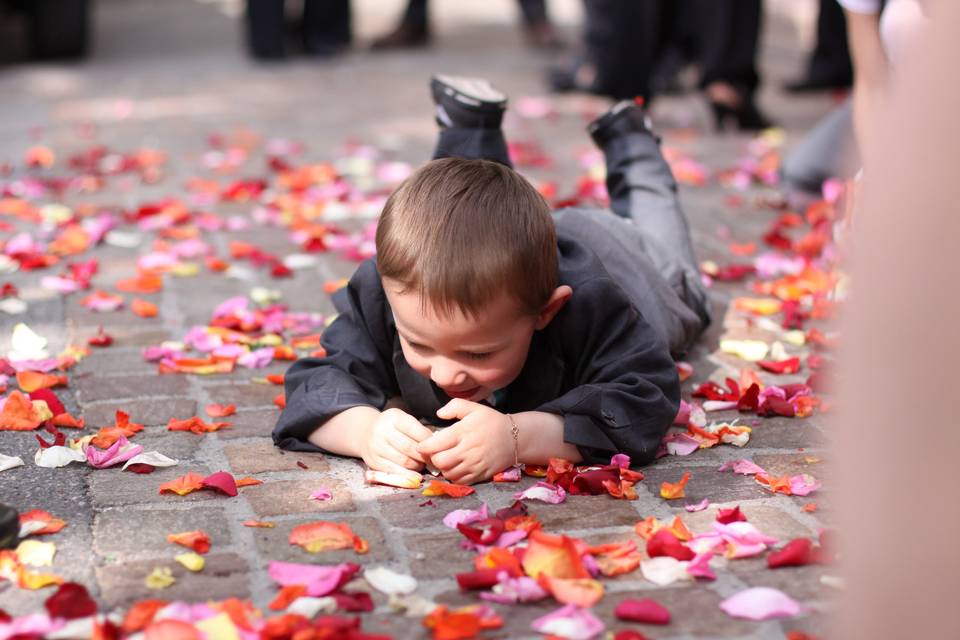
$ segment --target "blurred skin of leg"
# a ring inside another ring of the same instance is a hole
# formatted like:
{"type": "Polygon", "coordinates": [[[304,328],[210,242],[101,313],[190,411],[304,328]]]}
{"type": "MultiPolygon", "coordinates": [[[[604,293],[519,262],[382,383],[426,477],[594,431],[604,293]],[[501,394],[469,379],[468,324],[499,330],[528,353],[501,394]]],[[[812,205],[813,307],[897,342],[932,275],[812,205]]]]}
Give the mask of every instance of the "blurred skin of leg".
{"type": "Polygon", "coordinates": [[[960,236],[960,182],[957,178],[956,151],[960,146],[960,85],[955,80],[956,63],[960,58],[960,1],[936,0],[926,4],[931,17],[930,30],[903,61],[904,68],[886,106],[867,135],[873,136],[856,223],[852,234],[854,291],[846,308],[844,377],[840,388],[842,409],[833,426],[837,436],[836,473],[841,500],[839,512],[847,586],[843,593],[838,628],[831,638],[960,638],[960,620],[956,608],[960,591],[960,504],[956,492],[958,472],[957,427],[953,418],[960,347],[957,243],[960,236]]]}

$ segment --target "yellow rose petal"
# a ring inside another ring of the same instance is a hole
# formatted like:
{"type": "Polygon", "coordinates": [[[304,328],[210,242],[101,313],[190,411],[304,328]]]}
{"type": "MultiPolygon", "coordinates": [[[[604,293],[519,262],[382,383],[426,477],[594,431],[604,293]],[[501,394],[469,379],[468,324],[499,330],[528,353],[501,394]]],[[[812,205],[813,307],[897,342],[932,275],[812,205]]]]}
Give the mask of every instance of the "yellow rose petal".
{"type": "Polygon", "coordinates": [[[37,541],[39,540],[28,539],[20,543],[17,547],[15,552],[17,557],[22,564],[33,567],[52,566],[54,556],[56,552],[56,547],[55,543],[37,541]]]}
{"type": "Polygon", "coordinates": [[[163,589],[173,585],[176,581],[172,574],[172,570],[168,567],[155,567],[152,571],[146,578],[145,583],[148,588],[153,589],[163,589]]]}
{"type": "Polygon", "coordinates": [[[173,559],[189,570],[195,572],[201,571],[205,565],[205,561],[203,557],[196,553],[192,552],[180,554],[173,559]]]}

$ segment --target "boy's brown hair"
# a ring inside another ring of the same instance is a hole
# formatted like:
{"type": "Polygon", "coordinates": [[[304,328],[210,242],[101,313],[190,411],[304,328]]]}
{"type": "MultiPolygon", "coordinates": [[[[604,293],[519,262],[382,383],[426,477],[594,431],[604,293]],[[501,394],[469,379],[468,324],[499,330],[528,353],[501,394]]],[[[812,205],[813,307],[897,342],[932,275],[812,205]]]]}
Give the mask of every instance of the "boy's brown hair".
{"type": "Polygon", "coordinates": [[[538,314],[558,285],[558,264],[556,231],[548,204],[530,183],[512,169],[494,162],[476,159],[446,158],[429,162],[415,172],[397,188],[385,204],[376,233],[377,265],[381,276],[401,283],[407,291],[418,291],[423,307],[447,315],[456,310],[474,317],[501,292],[506,292],[519,302],[524,313],[538,314]]]}

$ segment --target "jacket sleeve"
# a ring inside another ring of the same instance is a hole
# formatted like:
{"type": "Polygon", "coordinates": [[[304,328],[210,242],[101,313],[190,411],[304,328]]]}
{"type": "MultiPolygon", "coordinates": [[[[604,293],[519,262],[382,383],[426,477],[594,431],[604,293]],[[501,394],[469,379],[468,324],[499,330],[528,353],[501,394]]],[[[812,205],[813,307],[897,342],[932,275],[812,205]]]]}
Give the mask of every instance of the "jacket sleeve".
{"type": "Polygon", "coordinates": [[[393,333],[390,311],[374,263],[369,261],[361,265],[348,283],[340,314],[322,335],[321,342],[327,353],[323,358],[302,358],[294,363],[285,374],[286,405],[273,432],[274,443],[281,448],[304,451],[320,451],[306,440],[310,434],[332,416],[355,406],[370,406],[381,410],[388,399],[398,394],[392,363],[393,333]]]}
{"type": "Polygon", "coordinates": [[[680,401],[680,385],[674,362],[667,347],[628,299],[624,292],[608,278],[596,278],[580,285],[567,305],[553,322],[559,322],[556,333],[567,369],[565,377],[573,382],[573,388],[558,398],[541,406],[536,410],[561,414],[564,418],[564,440],[577,446],[585,461],[607,463],[614,453],[628,454],[633,465],[650,463],[654,458],[662,439],[677,413],[680,401]]]}

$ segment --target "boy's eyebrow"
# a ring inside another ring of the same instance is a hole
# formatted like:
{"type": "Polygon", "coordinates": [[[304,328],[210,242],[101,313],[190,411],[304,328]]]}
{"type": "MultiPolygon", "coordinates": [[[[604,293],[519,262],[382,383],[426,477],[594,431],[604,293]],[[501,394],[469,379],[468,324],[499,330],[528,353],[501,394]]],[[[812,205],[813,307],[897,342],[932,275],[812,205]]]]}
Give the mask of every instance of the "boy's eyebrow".
{"type": "MultiPolygon", "coordinates": [[[[462,347],[457,351],[468,352],[478,352],[495,351],[505,347],[507,343],[492,343],[479,346],[462,347]]],[[[412,334],[408,334],[406,329],[401,329],[399,323],[396,323],[397,331],[408,343],[422,344],[430,341],[417,338],[412,334]]]]}

